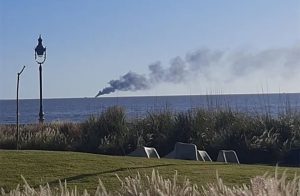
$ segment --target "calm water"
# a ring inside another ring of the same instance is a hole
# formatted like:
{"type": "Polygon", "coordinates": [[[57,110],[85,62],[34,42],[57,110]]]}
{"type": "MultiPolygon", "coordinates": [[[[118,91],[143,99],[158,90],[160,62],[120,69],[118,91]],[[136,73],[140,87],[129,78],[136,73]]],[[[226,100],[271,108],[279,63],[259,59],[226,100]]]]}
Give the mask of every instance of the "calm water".
{"type": "MultiPolygon", "coordinates": [[[[144,97],[127,97],[83,98],[61,99],[44,99],[44,109],[46,122],[61,121],[69,121],[78,122],[83,121],[92,115],[99,114],[108,107],[116,105],[123,106],[126,110],[128,117],[140,117],[144,116],[149,112],[161,111],[167,109],[178,112],[196,108],[214,109],[217,108],[231,108],[232,110],[255,114],[262,114],[267,112],[273,115],[277,115],[287,110],[300,111],[300,94],[274,94],[240,95],[219,95],[189,96],[166,96],[144,97]]],[[[20,100],[20,123],[38,123],[39,100],[33,99],[29,100],[20,100]]],[[[16,122],[16,100],[0,100],[0,124],[11,124],[16,122]]]]}

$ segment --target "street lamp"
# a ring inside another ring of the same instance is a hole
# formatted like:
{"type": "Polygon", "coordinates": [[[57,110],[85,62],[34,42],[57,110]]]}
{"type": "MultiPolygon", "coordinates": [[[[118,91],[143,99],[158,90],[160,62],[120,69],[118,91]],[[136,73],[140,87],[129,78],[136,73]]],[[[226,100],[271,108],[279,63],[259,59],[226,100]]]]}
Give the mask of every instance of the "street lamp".
{"type": "Polygon", "coordinates": [[[25,68],[25,66],[23,66],[22,70],[18,73],[17,74],[17,102],[16,100],[17,106],[17,110],[16,115],[17,119],[16,121],[17,125],[17,129],[16,140],[17,142],[16,147],[18,151],[19,147],[19,134],[20,136],[19,129],[19,85],[20,75],[21,75],[25,68]]]}
{"type": "Polygon", "coordinates": [[[46,58],[46,48],[42,46],[42,41],[41,34],[38,39],[38,44],[35,49],[35,59],[36,61],[39,65],[39,70],[40,88],[40,105],[39,118],[39,122],[42,123],[44,122],[43,102],[42,99],[42,64],[45,62],[46,58]]]}

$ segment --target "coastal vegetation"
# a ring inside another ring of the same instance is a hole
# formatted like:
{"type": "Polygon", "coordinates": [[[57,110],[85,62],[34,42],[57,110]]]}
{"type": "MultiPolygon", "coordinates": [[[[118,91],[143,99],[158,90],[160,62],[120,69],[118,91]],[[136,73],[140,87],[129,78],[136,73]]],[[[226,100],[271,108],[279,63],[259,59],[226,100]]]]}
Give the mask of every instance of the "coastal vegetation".
{"type": "MultiPolygon", "coordinates": [[[[189,179],[185,179],[182,183],[178,183],[178,176],[176,172],[172,180],[166,179],[160,175],[158,171],[153,170],[151,175],[146,175],[143,179],[139,173],[134,177],[128,176],[123,180],[117,177],[121,184],[121,189],[112,191],[107,190],[100,179],[96,191],[93,191],[94,195],[105,196],[110,196],[115,195],[122,196],[144,195],[151,196],[149,195],[172,196],[209,196],[213,195],[236,196],[245,195],[243,196],[278,195],[298,195],[300,187],[299,177],[295,176],[293,180],[288,181],[284,173],[280,178],[275,172],[275,177],[271,176],[259,176],[255,177],[250,180],[250,185],[236,186],[228,186],[223,183],[222,179],[217,176],[217,182],[209,184],[203,185],[199,188],[196,184],[192,184],[189,179]]],[[[44,186],[40,185],[39,189],[35,189],[29,185],[23,177],[24,183],[23,188],[18,187],[15,189],[9,191],[9,195],[19,195],[30,196],[34,195],[53,196],[67,196],[71,195],[75,196],[84,195],[89,195],[89,192],[85,189],[82,191],[78,191],[76,186],[73,188],[68,187],[67,182],[62,183],[60,180],[58,188],[51,188],[48,183],[44,186]]],[[[6,191],[2,189],[1,195],[7,195],[6,191]]]]}
{"type": "MultiPolygon", "coordinates": [[[[71,151],[87,152],[111,155],[125,155],[136,149],[139,146],[146,146],[155,147],[160,155],[162,157],[172,151],[175,143],[179,141],[184,142],[193,143],[197,145],[198,149],[205,150],[209,153],[214,161],[219,150],[224,149],[236,150],[241,163],[263,163],[274,164],[279,162],[285,158],[291,149],[296,149],[300,147],[300,115],[297,113],[287,112],[275,117],[267,114],[253,115],[233,111],[229,109],[224,110],[214,110],[196,109],[178,113],[165,110],[158,112],[149,112],[145,117],[137,118],[128,118],[124,109],[116,106],[110,108],[96,116],[92,116],[82,123],[64,122],[58,122],[39,124],[29,124],[20,126],[20,149],[27,150],[48,150],[71,151]]],[[[0,149],[16,149],[16,125],[0,125],[0,149]]]]}
{"type": "Polygon", "coordinates": [[[299,169],[291,167],[289,168],[266,166],[260,165],[228,164],[194,161],[163,159],[151,159],[121,156],[112,156],[73,152],[13,150],[0,150],[0,190],[0,195],[4,195],[11,192],[11,195],[83,195],[85,188],[87,193],[99,195],[117,195],[116,191],[123,195],[149,195],[145,193],[149,191],[150,195],[196,195],[201,192],[201,195],[258,195],[256,191],[261,191],[267,195],[297,195],[299,192],[299,169]],[[267,171],[268,175],[264,175],[267,171]],[[26,180],[22,179],[22,175],[26,180]]]}

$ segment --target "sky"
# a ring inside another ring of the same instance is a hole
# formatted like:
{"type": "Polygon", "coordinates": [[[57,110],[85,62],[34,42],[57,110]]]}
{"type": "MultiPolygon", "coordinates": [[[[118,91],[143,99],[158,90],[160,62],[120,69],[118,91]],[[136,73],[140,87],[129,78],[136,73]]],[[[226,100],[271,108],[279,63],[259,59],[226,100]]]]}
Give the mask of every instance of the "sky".
{"type": "Polygon", "coordinates": [[[295,93],[300,91],[300,0],[256,0],[246,1],[232,0],[228,1],[210,0],[109,0],[0,0],[0,99],[15,99],[17,74],[25,64],[26,67],[20,78],[20,99],[39,98],[39,79],[38,66],[34,58],[34,50],[40,33],[47,50],[47,58],[43,65],[43,98],[60,98],[104,96],[149,96],[172,95],[259,93],[295,93]]]}

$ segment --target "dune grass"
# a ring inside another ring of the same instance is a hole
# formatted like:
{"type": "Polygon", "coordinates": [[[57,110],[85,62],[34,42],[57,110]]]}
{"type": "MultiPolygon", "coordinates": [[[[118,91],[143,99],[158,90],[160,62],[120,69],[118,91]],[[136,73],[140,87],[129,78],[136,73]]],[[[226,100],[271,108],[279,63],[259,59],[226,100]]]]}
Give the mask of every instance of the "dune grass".
{"type": "MultiPolygon", "coordinates": [[[[184,112],[173,112],[168,110],[155,113],[149,113],[144,117],[131,119],[127,118],[125,109],[117,106],[108,108],[100,114],[89,118],[83,122],[79,123],[69,122],[58,122],[39,124],[20,125],[20,130],[19,147],[23,150],[77,151],[110,155],[125,155],[131,152],[140,146],[145,146],[154,147],[162,157],[172,151],[176,142],[194,143],[198,149],[206,150],[212,158],[216,158],[219,150],[226,149],[235,150],[239,156],[239,160],[243,163],[265,163],[269,164],[281,162],[292,165],[287,158],[291,150],[300,148],[300,113],[286,113],[276,117],[262,114],[255,116],[248,114],[235,112],[231,110],[212,110],[197,109],[184,112]]],[[[16,125],[0,125],[0,149],[16,149],[16,125]]]]}
{"type": "MultiPolygon", "coordinates": [[[[107,189],[112,191],[119,189],[121,185],[115,174],[122,178],[129,176],[135,176],[138,172],[142,175],[146,174],[150,175],[154,168],[162,175],[167,178],[172,178],[176,170],[179,175],[179,180],[183,180],[185,176],[190,179],[192,183],[200,185],[216,182],[216,171],[218,171],[219,175],[227,185],[240,185],[244,183],[249,184],[251,178],[264,174],[265,172],[274,173],[276,167],[272,166],[252,165],[228,165],[226,164],[176,160],[166,159],[151,159],[115,156],[109,156],[94,154],[71,152],[45,151],[22,151],[0,150],[0,186],[7,191],[15,188],[17,185],[22,183],[21,175],[25,177],[28,183],[33,187],[37,187],[41,184],[49,183],[52,186],[57,186],[59,179],[68,182],[69,188],[76,185],[79,190],[87,189],[89,191],[94,191],[98,184],[99,177],[107,189]]],[[[288,178],[292,178],[295,173],[300,173],[300,169],[296,168],[288,168],[287,174],[288,178]]],[[[280,174],[287,169],[281,167],[277,169],[280,174]]]]}

